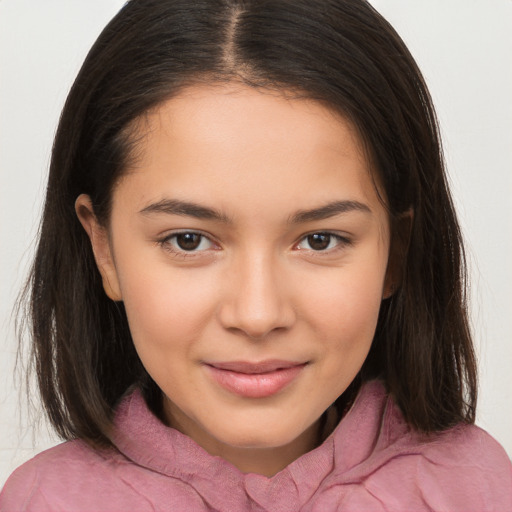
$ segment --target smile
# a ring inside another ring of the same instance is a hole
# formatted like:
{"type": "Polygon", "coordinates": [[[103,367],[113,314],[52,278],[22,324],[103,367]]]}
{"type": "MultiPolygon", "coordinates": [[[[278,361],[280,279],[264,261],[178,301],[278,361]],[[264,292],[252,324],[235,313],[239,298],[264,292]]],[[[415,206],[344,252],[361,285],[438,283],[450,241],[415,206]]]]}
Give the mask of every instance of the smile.
{"type": "Polygon", "coordinates": [[[225,389],[240,396],[248,398],[264,398],[276,394],[295,380],[308,363],[301,363],[286,361],[271,360],[258,363],[252,363],[243,361],[212,363],[205,363],[205,367],[215,382],[225,389]]]}

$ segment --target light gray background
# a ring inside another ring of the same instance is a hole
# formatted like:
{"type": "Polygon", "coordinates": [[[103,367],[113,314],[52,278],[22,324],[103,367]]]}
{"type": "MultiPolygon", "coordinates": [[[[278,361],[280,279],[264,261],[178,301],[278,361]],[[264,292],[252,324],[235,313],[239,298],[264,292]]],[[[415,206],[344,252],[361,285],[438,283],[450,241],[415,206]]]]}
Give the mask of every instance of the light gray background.
{"type": "MultiPolygon", "coordinates": [[[[512,456],[512,410],[510,396],[512,389],[512,205],[512,0],[373,0],[373,4],[386,16],[405,40],[426,76],[440,117],[449,171],[469,253],[472,278],[472,319],[479,357],[481,382],[478,423],[499,440],[512,456]]],[[[65,96],[87,51],[105,24],[125,2],[119,0],[0,0],[0,380],[0,486],[15,467],[41,450],[57,442],[49,437],[44,428],[34,430],[34,420],[27,417],[15,383],[14,367],[16,346],[10,316],[15,297],[23,282],[32,253],[44,189],[52,139],[65,96]]]]}

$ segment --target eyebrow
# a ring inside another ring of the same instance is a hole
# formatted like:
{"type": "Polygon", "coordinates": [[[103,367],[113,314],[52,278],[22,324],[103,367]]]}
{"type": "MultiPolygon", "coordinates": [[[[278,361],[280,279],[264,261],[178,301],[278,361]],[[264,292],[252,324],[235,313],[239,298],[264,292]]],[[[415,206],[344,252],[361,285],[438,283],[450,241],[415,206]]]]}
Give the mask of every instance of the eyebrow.
{"type": "Polygon", "coordinates": [[[321,207],[307,210],[299,210],[290,218],[289,222],[293,224],[297,224],[315,221],[322,220],[342,214],[357,211],[372,214],[371,209],[365,204],[357,201],[349,200],[345,200],[343,201],[336,201],[330,202],[321,207]]]}
{"type": "MultiPolygon", "coordinates": [[[[139,213],[144,214],[162,213],[170,215],[175,215],[192,217],[205,220],[213,220],[228,224],[232,222],[230,218],[225,214],[213,208],[200,205],[196,203],[184,201],[176,199],[165,199],[151,204],[143,208],[139,213]]],[[[293,224],[297,224],[326,219],[341,214],[357,211],[371,214],[370,208],[365,204],[357,201],[349,200],[330,202],[320,207],[306,210],[300,210],[295,213],[288,219],[288,223],[293,224]]]]}
{"type": "Polygon", "coordinates": [[[214,220],[229,224],[231,221],[228,216],[215,209],[190,202],[174,199],[163,199],[163,200],[150,204],[138,212],[142,214],[163,213],[173,215],[187,216],[207,220],[214,220]]]}

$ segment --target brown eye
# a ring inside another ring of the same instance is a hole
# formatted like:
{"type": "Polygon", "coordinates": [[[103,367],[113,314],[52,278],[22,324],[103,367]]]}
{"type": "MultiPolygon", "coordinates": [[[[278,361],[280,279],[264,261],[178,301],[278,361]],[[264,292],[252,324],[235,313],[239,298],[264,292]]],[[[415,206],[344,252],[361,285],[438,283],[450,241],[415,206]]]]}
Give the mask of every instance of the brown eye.
{"type": "Polygon", "coordinates": [[[214,242],[206,235],[200,232],[188,231],[183,231],[167,236],[158,242],[163,249],[176,255],[198,256],[211,250],[218,248],[214,242]]]}
{"type": "Polygon", "coordinates": [[[189,232],[191,233],[183,233],[175,235],[176,245],[181,249],[185,251],[192,251],[196,249],[200,246],[202,238],[203,238],[201,234],[195,233],[189,232]]]}
{"type": "Polygon", "coordinates": [[[297,245],[296,248],[300,250],[305,250],[317,252],[329,252],[352,245],[350,239],[331,232],[316,232],[305,236],[301,240],[297,245]]]}
{"type": "Polygon", "coordinates": [[[317,251],[321,251],[327,249],[331,243],[331,239],[332,235],[325,233],[315,233],[307,236],[307,241],[310,248],[317,251]]]}

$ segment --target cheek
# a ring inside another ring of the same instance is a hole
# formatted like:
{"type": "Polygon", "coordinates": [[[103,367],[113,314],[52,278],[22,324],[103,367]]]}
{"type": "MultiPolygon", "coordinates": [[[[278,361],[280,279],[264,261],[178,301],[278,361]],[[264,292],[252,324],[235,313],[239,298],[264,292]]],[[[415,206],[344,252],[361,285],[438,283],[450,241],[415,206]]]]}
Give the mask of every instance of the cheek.
{"type": "Polygon", "coordinates": [[[165,389],[168,393],[176,389],[187,389],[191,393],[197,385],[190,370],[189,363],[197,358],[197,349],[200,345],[201,335],[208,320],[211,316],[213,298],[208,288],[193,286],[183,276],[166,274],[165,269],[154,267],[143,272],[130,273],[128,278],[121,281],[123,285],[122,292],[132,338],[137,352],[143,365],[161,389],[165,389]]]}
{"type": "Polygon", "coordinates": [[[167,265],[150,265],[142,263],[134,268],[133,261],[126,265],[119,265],[120,269],[119,275],[123,299],[133,339],[138,349],[144,344],[164,350],[173,351],[190,344],[197,338],[211,315],[214,302],[214,288],[207,276],[199,276],[200,286],[191,282],[190,274],[171,268],[167,265]]]}
{"type": "Polygon", "coordinates": [[[331,333],[330,337],[337,337],[332,333],[339,332],[342,339],[349,343],[352,340],[356,341],[373,337],[382,299],[383,281],[383,272],[369,268],[353,268],[344,272],[334,273],[324,281],[314,285],[314,293],[310,294],[308,301],[310,314],[317,319],[317,325],[322,326],[331,333]]]}
{"type": "Polygon", "coordinates": [[[380,259],[369,264],[349,265],[345,268],[334,269],[331,275],[324,280],[310,282],[310,290],[314,291],[308,298],[309,323],[317,328],[314,334],[319,343],[317,355],[319,363],[315,377],[321,389],[328,390],[327,402],[336,399],[348,386],[362,366],[372,344],[381,304],[386,259],[380,259]]]}

